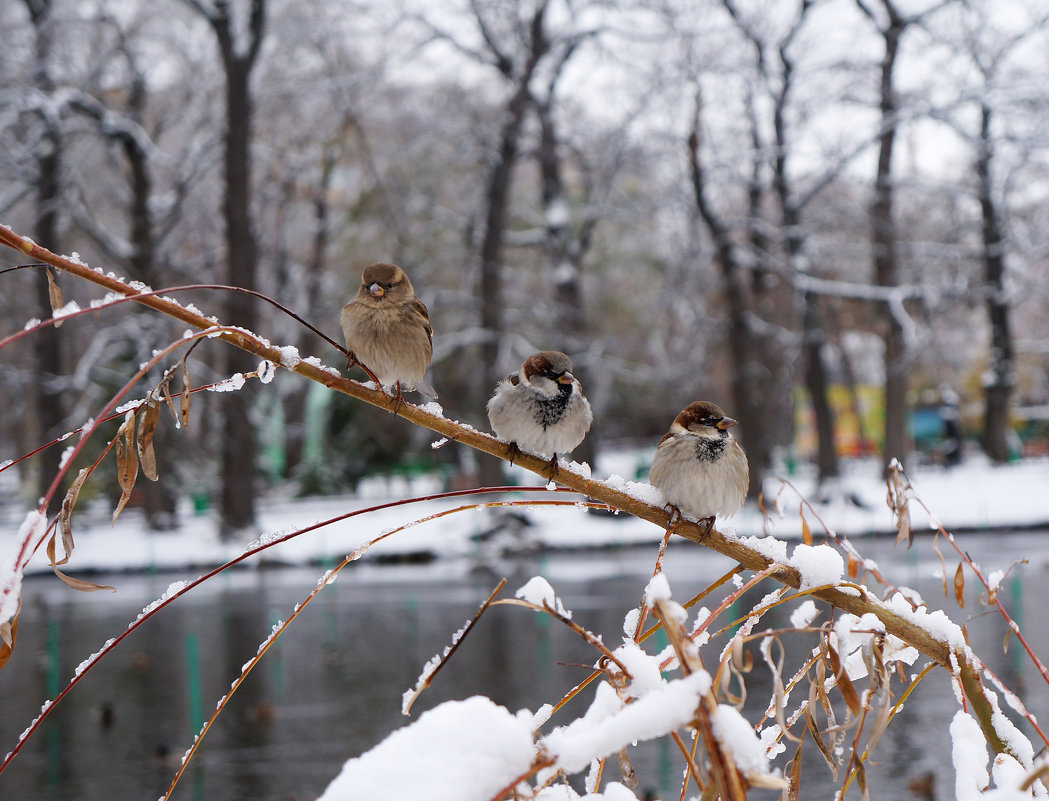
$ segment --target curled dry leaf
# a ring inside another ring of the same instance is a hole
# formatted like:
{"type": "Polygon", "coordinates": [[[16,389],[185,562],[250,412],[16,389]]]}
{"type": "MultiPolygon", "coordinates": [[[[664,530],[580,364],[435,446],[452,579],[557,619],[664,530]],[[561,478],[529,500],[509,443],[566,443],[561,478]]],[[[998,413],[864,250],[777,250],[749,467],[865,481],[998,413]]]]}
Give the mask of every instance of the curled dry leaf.
{"type": "Polygon", "coordinates": [[[21,598],[19,598],[14,616],[8,620],[4,621],[0,624],[0,669],[4,666],[12,654],[18,630],[18,621],[21,603],[21,598]]]}
{"type": "Polygon", "coordinates": [[[57,564],[63,564],[68,561],[74,547],[74,542],[71,527],[71,515],[78,498],[79,493],[86,479],[91,474],[91,468],[85,467],[79,471],[66,494],[59,515],[59,526],[61,533],[64,556],[61,562],[52,562],[52,568],[57,564]]]}
{"type": "Polygon", "coordinates": [[[789,786],[786,798],[789,801],[799,801],[799,797],[801,781],[802,755],[801,741],[799,741],[798,747],[791,763],[791,768],[789,776],[789,786]]]}
{"type": "Polygon", "coordinates": [[[138,471],[138,460],[134,442],[135,416],[133,412],[129,412],[124,422],[118,430],[114,443],[117,461],[117,475],[118,483],[121,489],[121,496],[111,518],[115,522],[130,498],[131,492],[134,486],[138,471]]]}
{"type": "Polygon", "coordinates": [[[143,473],[150,481],[158,481],[158,476],[156,466],[156,458],[153,443],[154,435],[159,416],[160,406],[151,399],[139,414],[139,421],[137,435],[137,455],[143,473]]]}
{"type": "Polygon", "coordinates": [[[965,604],[964,593],[965,586],[964,571],[964,564],[959,562],[955,571],[953,585],[955,598],[960,608],[964,608],[965,604]]]}
{"type": "Polygon", "coordinates": [[[859,561],[854,554],[848,553],[846,558],[847,566],[847,574],[851,579],[856,580],[859,574],[859,561]]]}
{"type": "Polygon", "coordinates": [[[156,387],[154,394],[162,397],[174,420],[177,428],[181,423],[179,414],[175,409],[170,387],[171,380],[178,365],[174,365],[167,369],[163,377],[156,387]]]}
{"type": "Polygon", "coordinates": [[[803,511],[803,507],[799,507],[799,512],[801,520],[802,534],[803,544],[811,546],[813,541],[811,529],[806,519],[803,511]]]}
{"type": "Polygon", "coordinates": [[[911,522],[908,503],[904,502],[902,506],[896,514],[897,518],[896,523],[897,530],[896,545],[906,538],[909,548],[913,543],[914,534],[911,526],[911,522]]]}
{"type": "Polygon", "coordinates": [[[859,697],[841,662],[836,649],[830,644],[829,639],[824,639],[821,645],[837,686],[845,700],[851,714],[855,716],[859,715],[862,707],[859,697]]]}
{"type": "MultiPolygon", "coordinates": [[[[55,279],[53,268],[47,267],[45,272],[47,277],[49,298],[52,312],[59,310],[64,306],[63,294],[55,279]]],[[[61,318],[56,318],[54,322],[54,328],[60,328],[63,322],[61,318]]]]}
{"type": "Polygon", "coordinates": [[[183,428],[188,428],[189,410],[190,406],[191,386],[187,365],[184,359],[182,362],[182,378],[183,384],[180,402],[180,410],[181,424],[183,428]]]}

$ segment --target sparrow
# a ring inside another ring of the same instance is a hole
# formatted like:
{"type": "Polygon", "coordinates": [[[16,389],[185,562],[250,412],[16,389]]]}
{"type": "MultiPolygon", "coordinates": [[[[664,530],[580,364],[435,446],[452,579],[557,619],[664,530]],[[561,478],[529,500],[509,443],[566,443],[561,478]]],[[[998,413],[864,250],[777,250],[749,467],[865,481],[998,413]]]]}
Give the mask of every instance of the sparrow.
{"type": "Polygon", "coordinates": [[[426,306],[416,297],[410,280],[400,267],[385,263],[376,263],[365,268],[362,275],[362,283],[355,297],[343,307],[340,320],[347,347],[347,368],[359,363],[382,387],[395,387],[399,402],[402,390],[415,390],[432,399],[438,396],[423,377],[431,360],[433,332],[426,306]]]}
{"type": "Polygon", "coordinates": [[[549,458],[550,478],[558,472],[557,454],[569,452],[581,442],[593,422],[592,411],[579,382],[571,372],[571,361],[563,352],[543,351],[528,357],[517,372],[500,381],[487,405],[488,416],[493,430],[500,439],[509,442],[509,457],[512,465],[514,456],[523,448],[549,458]]]}
{"type": "Polygon", "coordinates": [[[749,465],[744,451],[729,431],[738,422],[728,416],[714,403],[704,401],[692,403],[678,414],[667,433],[659,441],[650,471],[649,482],[660,490],[671,513],[671,524],[676,523],[682,512],[707,520],[707,532],[712,527],[716,515],[731,515],[742,506],[749,486],[749,465]]]}

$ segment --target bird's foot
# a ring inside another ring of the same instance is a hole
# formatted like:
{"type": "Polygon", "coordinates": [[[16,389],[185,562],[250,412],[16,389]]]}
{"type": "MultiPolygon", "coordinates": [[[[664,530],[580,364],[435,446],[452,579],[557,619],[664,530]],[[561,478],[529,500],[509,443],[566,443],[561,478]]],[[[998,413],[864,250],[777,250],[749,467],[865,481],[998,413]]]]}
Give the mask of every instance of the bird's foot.
{"type": "Polygon", "coordinates": [[[676,505],[671,504],[667,504],[663,507],[669,516],[666,528],[671,529],[675,528],[682,518],[681,511],[676,505]]]}
{"type": "Polygon", "coordinates": [[[700,542],[707,537],[710,533],[714,526],[715,520],[715,516],[711,516],[703,519],[701,522],[705,522],[705,527],[703,533],[700,538],[700,542]]]}
{"type": "Polygon", "coordinates": [[[401,406],[405,404],[406,402],[402,394],[400,383],[399,381],[395,383],[394,406],[392,413],[396,416],[401,406]]]}
{"type": "Polygon", "coordinates": [[[549,472],[548,477],[551,481],[555,480],[559,472],[559,464],[556,452],[546,464],[549,472]]]}
{"type": "Polygon", "coordinates": [[[346,370],[353,369],[351,368],[360,363],[354,351],[349,349],[346,354],[346,370]]]}
{"type": "Polygon", "coordinates": [[[508,461],[511,466],[514,464],[515,459],[519,456],[521,452],[516,442],[510,442],[507,446],[507,450],[506,450],[508,461]]]}

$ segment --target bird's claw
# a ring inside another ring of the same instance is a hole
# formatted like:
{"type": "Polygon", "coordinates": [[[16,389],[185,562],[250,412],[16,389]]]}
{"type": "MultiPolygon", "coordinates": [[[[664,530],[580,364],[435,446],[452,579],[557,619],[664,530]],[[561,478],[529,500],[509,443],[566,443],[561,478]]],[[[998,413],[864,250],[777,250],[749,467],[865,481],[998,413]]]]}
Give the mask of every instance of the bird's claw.
{"type": "Polygon", "coordinates": [[[510,466],[513,466],[515,459],[519,456],[521,452],[516,442],[510,442],[507,446],[507,457],[510,466]]]}
{"type": "Polygon", "coordinates": [[[667,527],[669,529],[675,528],[682,518],[681,511],[676,505],[670,504],[666,504],[663,509],[668,512],[669,517],[667,527]]]}
{"type": "Polygon", "coordinates": [[[557,454],[555,453],[552,457],[546,464],[546,465],[549,470],[549,474],[548,476],[551,481],[554,481],[559,472],[559,466],[557,454]]]}
{"type": "Polygon", "coordinates": [[[397,415],[398,411],[402,405],[406,403],[401,391],[400,382],[398,381],[395,386],[394,403],[394,407],[392,411],[393,415],[397,415]]]}

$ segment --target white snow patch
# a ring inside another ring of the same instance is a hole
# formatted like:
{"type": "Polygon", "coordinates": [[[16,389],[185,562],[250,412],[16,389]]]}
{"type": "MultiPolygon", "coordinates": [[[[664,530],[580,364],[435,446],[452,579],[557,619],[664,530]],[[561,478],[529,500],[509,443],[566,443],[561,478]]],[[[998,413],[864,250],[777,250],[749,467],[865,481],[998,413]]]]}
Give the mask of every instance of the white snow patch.
{"type": "Polygon", "coordinates": [[[987,757],[986,744],[977,721],[966,713],[959,710],[955,714],[949,728],[952,744],[952,759],[956,775],[955,780],[955,796],[958,801],[978,801],[988,784],[987,757]]]}
{"type": "Polygon", "coordinates": [[[280,353],[281,363],[285,368],[292,369],[301,361],[298,349],[294,346],[278,346],[276,350],[280,353]]]}
{"type": "Polygon", "coordinates": [[[630,696],[637,697],[656,691],[666,684],[660,671],[660,658],[647,653],[633,639],[625,638],[623,644],[613,652],[616,657],[626,668],[632,678],[629,688],[630,696]]]}
{"type": "Polygon", "coordinates": [[[60,319],[81,311],[81,308],[77,302],[73,300],[71,300],[59,308],[53,310],[52,315],[53,319],[60,319]]]}
{"type": "Polygon", "coordinates": [[[789,564],[798,570],[801,580],[801,591],[824,585],[835,585],[841,580],[844,573],[845,565],[842,556],[832,547],[828,545],[810,546],[802,543],[797,545],[790,560],[789,564]]]}
{"type": "Polygon", "coordinates": [[[724,750],[730,755],[740,769],[749,774],[769,774],[769,765],[765,747],[748,721],[735,708],[725,704],[719,704],[711,716],[711,723],[714,734],[724,750]]]}
{"type": "Polygon", "coordinates": [[[528,769],[534,757],[534,746],[529,725],[486,697],[475,696],[463,701],[446,702],[423,714],[418,721],[395,732],[368,752],[345,763],[340,773],[327,787],[317,801],[354,801],[367,798],[389,801],[487,801],[528,769]]]}
{"type": "Polygon", "coordinates": [[[15,616],[21,594],[23,571],[23,564],[19,563],[19,551],[29,552],[29,543],[42,537],[47,525],[47,517],[35,509],[28,512],[19,528],[17,536],[13,541],[5,537],[4,540],[9,543],[9,547],[0,553],[0,624],[9,621],[15,616]]]}
{"type": "Polygon", "coordinates": [[[645,591],[645,600],[648,605],[653,605],[658,600],[670,601],[672,597],[668,581],[663,573],[659,572],[654,575],[647,585],[645,591]]]}
{"type": "Polygon", "coordinates": [[[701,695],[710,689],[711,678],[705,671],[698,671],[689,676],[670,682],[627,705],[598,721],[592,719],[589,710],[586,716],[548,734],[542,741],[548,753],[555,757],[559,766],[568,773],[578,772],[586,768],[592,759],[604,757],[635,742],[660,737],[685,725],[693,718],[701,695]]]}
{"type": "Polygon", "coordinates": [[[792,626],[799,629],[808,627],[812,622],[820,613],[814,602],[810,598],[801,604],[791,615],[790,620],[792,626]]]}
{"type": "Polygon", "coordinates": [[[260,382],[264,384],[270,383],[276,375],[276,365],[267,360],[262,360],[257,369],[257,376],[260,382]]]}
{"type": "Polygon", "coordinates": [[[547,607],[555,611],[563,617],[570,618],[571,614],[564,606],[547,580],[539,576],[532,578],[515,593],[515,597],[540,607],[547,607]]]}
{"type": "Polygon", "coordinates": [[[240,390],[245,385],[245,376],[239,372],[234,374],[230,377],[207,388],[210,392],[227,392],[240,390]]]}

